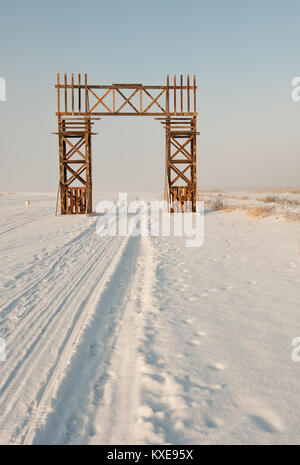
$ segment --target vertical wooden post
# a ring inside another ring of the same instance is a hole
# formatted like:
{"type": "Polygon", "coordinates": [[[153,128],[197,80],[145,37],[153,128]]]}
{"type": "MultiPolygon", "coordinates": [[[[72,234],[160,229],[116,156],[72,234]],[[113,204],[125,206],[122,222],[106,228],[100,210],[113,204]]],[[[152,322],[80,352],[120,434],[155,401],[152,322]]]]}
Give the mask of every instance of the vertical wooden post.
{"type": "Polygon", "coordinates": [[[176,75],[174,75],[174,114],[176,114],[176,75]]]}
{"type": "Polygon", "coordinates": [[[183,111],[183,75],[180,75],[180,112],[182,115],[183,111]]]}
{"type": "Polygon", "coordinates": [[[65,72],[64,77],[64,82],[65,98],[65,113],[69,112],[68,111],[67,96],[67,75],[65,72]]]}
{"type": "Polygon", "coordinates": [[[196,109],[196,77],[194,74],[193,79],[193,83],[194,89],[193,93],[194,97],[194,112],[195,114],[197,110],[196,109]]]}
{"type": "Polygon", "coordinates": [[[169,73],[167,76],[167,81],[166,96],[166,112],[169,113],[169,73]]]}
{"type": "Polygon", "coordinates": [[[90,119],[86,118],[86,130],[85,134],[86,150],[86,155],[87,159],[86,164],[86,190],[87,190],[86,194],[87,202],[86,213],[90,214],[91,212],[92,214],[92,161],[91,138],[91,126],[90,119]]]}
{"type": "Polygon", "coordinates": [[[71,79],[71,83],[72,89],[71,87],[72,93],[72,115],[74,115],[74,75],[72,72],[71,79]]]}
{"type": "Polygon", "coordinates": [[[85,113],[87,114],[89,110],[88,97],[88,93],[87,78],[87,74],[85,74],[85,113]]]}
{"type": "MultiPolygon", "coordinates": [[[[170,174],[171,176],[170,169],[170,137],[169,132],[166,128],[166,134],[165,139],[166,137],[165,158],[165,200],[167,204],[168,211],[170,211],[170,204],[171,200],[170,197],[170,174]]],[[[170,123],[170,119],[166,117],[166,127],[168,127],[170,123]]]]}
{"type": "Polygon", "coordinates": [[[187,110],[189,114],[190,111],[190,82],[189,75],[187,75],[187,110]]]}
{"type": "Polygon", "coordinates": [[[58,116],[58,124],[59,144],[59,168],[60,184],[59,182],[60,188],[60,192],[61,212],[63,214],[65,214],[64,192],[64,176],[63,155],[63,143],[61,127],[62,127],[62,121],[60,116],[58,116]]]}
{"type": "Polygon", "coordinates": [[[59,114],[60,112],[60,75],[61,74],[57,73],[57,110],[59,114]]]}
{"type": "Polygon", "coordinates": [[[197,152],[196,147],[197,137],[197,128],[196,117],[193,118],[192,127],[193,134],[192,145],[192,166],[191,170],[192,188],[192,211],[196,213],[197,192],[197,152]]]}
{"type": "Polygon", "coordinates": [[[78,90],[78,112],[81,113],[81,74],[78,74],[78,87],[79,85],[78,90]]]}

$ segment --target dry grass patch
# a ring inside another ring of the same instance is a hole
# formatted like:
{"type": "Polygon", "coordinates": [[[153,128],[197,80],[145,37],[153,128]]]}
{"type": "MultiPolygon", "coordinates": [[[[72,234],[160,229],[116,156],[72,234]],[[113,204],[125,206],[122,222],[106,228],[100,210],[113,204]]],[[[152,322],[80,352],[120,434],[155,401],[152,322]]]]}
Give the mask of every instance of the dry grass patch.
{"type": "Polygon", "coordinates": [[[285,221],[290,222],[300,221],[300,212],[290,211],[287,209],[283,212],[282,217],[285,221]]]}
{"type": "Polygon", "coordinates": [[[278,196],[272,195],[268,195],[264,197],[256,197],[256,200],[259,201],[266,203],[273,203],[277,204],[288,205],[299,206],[300,204],[300,199],[292,199],[278,196]]]}
{"type": "Polygon", "coordinates": [[[271,195],[267,195],[267,196],[260,199],[261,200],[265,203],[275,203],[279,201],[279,197],[277,196],[271,195]]]}
{"type": "Polygon", "coordinates": [[[255,217],[260,217],[264,218],[276,213],[276,209],[275,206],[258,206],[256,207],[249,207],[246,209],[246,213],[248,216],[255,217]]]}

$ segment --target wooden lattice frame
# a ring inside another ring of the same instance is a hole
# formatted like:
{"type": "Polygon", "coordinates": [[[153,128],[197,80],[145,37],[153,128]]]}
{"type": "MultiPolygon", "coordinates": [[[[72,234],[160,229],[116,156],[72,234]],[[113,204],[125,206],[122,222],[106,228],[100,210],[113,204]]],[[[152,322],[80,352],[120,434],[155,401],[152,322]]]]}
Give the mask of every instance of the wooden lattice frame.
{"type": "Polygon", "coordinates": [[[197,187],[196,176],[196,141],[197,129],[196,94],[197,88],[195,75],[191,85],[189,74],[184,81],[182,74],[177,85],[176,75],[171,82],[168,75],[165,86],[148,86],[137,84],[89,85],[86,73],[83,80],[81,75],[71,75],[71,81],[65,73],[63,80],[57,73],[57,106],[59,150],[61,214],[92,213],[92,156],[91,139],[94,120],[104,116],[154,116],[164,125],[166,134],[166,174],[165,197],[169,205],[170,211],[196,211],[196,191],[197,187]],[[77,169],[73,167],[76,163],[77,169]]]}

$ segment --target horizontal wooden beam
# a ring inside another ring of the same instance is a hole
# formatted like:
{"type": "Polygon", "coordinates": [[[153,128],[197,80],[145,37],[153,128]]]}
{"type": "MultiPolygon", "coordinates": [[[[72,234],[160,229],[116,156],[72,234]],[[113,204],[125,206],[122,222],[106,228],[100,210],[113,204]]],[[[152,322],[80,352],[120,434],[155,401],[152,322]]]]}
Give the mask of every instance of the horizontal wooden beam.
{"type": "MultiPolygon", "coordinates": [[[[168,86],[157,86],[137,84],[114,84],[110,85],[87,85],[87,89],[113,89],[120,88],[124,89],[126,88],[131,89],[135,88],[153,90],[165,89],[174,90],[174,89],[179,90],[181,89],[186,90],[196,90],[197,86],[176,85],[176,86],[172,85],[168,86]]],[[[57,85],[56,83],[55,88],[66,89],[64,88],[71,89],[86,89],[85,85],[80,84],[61,84],[57,85]]]]}
{"type": "MultiPolygon", "coordinates": [[[[116,112],[108,113],[110,112],[103,113],[105,112],[97,113],[99,112],[91,113],[95,116],[155,116],[159,115],[164,114],[172,116],[181,115],[192,116],[196,116],[199,114],[197,113],[186,113],[188,112],[182,113],[163,113],[158,111],[155,113],[146,113],[138,112],[140,113],[132,112],[116,112]]],[[[59,116],[70,116],[74,113],[65,112],[62,112],[58,113],[57,111],[56,115],[59,116]]],[[[73,114],[77,116],[86,114],[83,112],[81,113],[77,112],[73,114]]]]}

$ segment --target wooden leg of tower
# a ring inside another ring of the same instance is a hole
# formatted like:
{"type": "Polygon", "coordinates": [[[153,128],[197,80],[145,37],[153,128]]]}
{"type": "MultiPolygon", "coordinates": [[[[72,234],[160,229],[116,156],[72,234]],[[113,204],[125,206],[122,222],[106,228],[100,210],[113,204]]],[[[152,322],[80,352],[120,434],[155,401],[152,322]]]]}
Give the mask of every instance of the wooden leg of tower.
{"type": "Polygon", "coordinates": [[[60,192],[61,210],[61,214],[66,214],[66,195],[65,186],[66,174],[64,165],[64,161],[66,150],[66,145],[63,139],[62,132],[62,123],[60,118],[59,117],[58,123],[58,127],[59,147],[59,172],[60,192]]]}
{"type": "Polygon", "coordinates": [[[87,198],[86,211],[88,214],[92,213],[92,156],[91,141],[91,137],[90,132],[85,136],[87,137],[86,141],[87,147],[87,161],[86,188],[86,194],[87,198]]]}
{"type": "Polygon", "coordinates": [[[91,129],[93,124],[89,118],[76,119],[72,118],[63,118],[59,117],[59,126],[58,130],[59,142],[59,160],[60,182],[61,206],[61,214],[77,214],[92,213],[92,152],[91,145],[92,133],[91,129]]]}
{"type": "MultiPolygon", "coordinates": [[[[166,160],[165,171],[166,169],[165,176],[165,199],[167,203],[167,208],[169,212],[172,212],[172,199],[170,190],[171,180],[171,168],[170,157],[171,151],[170,140],[170,136],[169,131],[166,131],[166,160]]],[[[167,125],[168,123],[169,119],[168,121],[167,119],[167,125]]]]}
{"type": "Polygon", "coordinates": [[[196,213],[197,204],[196,206],[197,200],[197,162],[196,137],[196,119],[195,117],[193,126],[194,132],[192,142],[192,167],[191,171],[192,171],[191,175],[192,187],[192,211],[196,213]]]}
{"type": "Polygon", "coordinates": [[[169,200],[169,210],[171,213],[180,212],[196,211],[197,191],[196,158],[196,118],[166,118],[163,122],[166,132],[166,191],[165,198],[169,200]]]}

